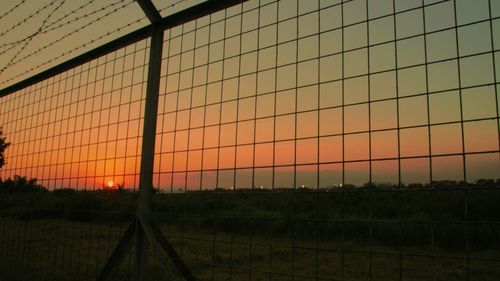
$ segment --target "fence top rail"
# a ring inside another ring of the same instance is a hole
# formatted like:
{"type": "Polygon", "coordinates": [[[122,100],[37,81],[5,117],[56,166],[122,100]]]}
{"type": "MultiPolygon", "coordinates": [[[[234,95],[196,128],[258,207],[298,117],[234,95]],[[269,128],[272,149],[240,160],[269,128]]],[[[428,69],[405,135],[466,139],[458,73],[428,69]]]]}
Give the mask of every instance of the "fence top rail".
{"type": "MultiPolygon", "coordinates": [[[[137,42],[151,36],[152,24],[143,27],[93,49],[32,76],[0,90],[0,98],[37,83],[80,65],[137,42]]],[[[244,2],[249,0],[208,0],[188,8],[172,15],[166,16],[154,25],[158,25],[163,30],[169,29],[178,26],[196,19],[244,2]]]]}

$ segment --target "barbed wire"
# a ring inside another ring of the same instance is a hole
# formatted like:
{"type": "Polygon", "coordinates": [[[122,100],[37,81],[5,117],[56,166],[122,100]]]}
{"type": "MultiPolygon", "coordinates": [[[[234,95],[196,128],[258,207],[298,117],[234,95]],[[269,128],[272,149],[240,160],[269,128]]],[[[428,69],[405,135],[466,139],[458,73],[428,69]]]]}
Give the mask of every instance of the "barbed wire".
{"type": "Polygon", "coordinates": [[[132,0],[127,3],[116,8],[111,11],[108,12],[102,16],[97,18],[89,23],[81,27],[77,28],[66,34],[47,44],[20,58],[14,62],[9,66],[12,66],[17,64],[20,62],[25,60],[58,43],[72,35],[85,29],[101,20],[106,17],[107,17],[115,12],[128,6],[135,1],[133,0],[132,0]]]}
{"type": "Polygon", "coordinates": [[[168,9],[172,8],[176,5],[182,2],[186,2],[190,0],[180,0],[172,4],[170,4],[170,5],[159,10],[159,12],[162,12],[168,9]]]}
{"type": "MultiPolygon", "coordinates": [[[[12,81],[42,67],[50,64],[60,59],[61,58],[69,55],[80,49],[85,48],[92,44],[105,38],[115,34],[125,29],[146,19],[146,15],[134,21],[130,22],[104,34],[103,34],[96,38],[88,41],[46,61],[42,63],[36,65],[2,82],[2,84],[7,84],[12,81]]],[[[165,7],[160,9],[159,12],[165,11],[174,7],[182,2],[187,2],[191,0],[179,0],[165,7]]],[[[63,39],[62,37],[55,41],[50,44],[53,45],[61,41],[70,35],[65,36],[63,39]]],[[[88,24],[87,26],[91,25],[109,14],[109,13],[104,16],[88,24]]],[[[75,32],[80,31],[80,29],[77,29],[73,31],[72,30],[71,34],[75,32]]],[[[132,0],[131,2],[127,3],[127,6],[133,2],[136,0],[132,0]]],[[[112,12],[115,12],[119,9],[116,9],[112,12]]],[[[22,60],[26,59],[25,56],[22,60]]]]}
{"type": "Polygon", "coordinates": [[[6,52],[13,48],[17,46],[13,46],[21,43],[29,39],[38,35],[47,33],[56,30],[65,26],[76,22],[84,18],[88,18],[90,16],[96,14],[125,1],[126,0],[119,0],[108,5],[92,11],[88,13],[65,22],[56,26],[53,26],[59,22],[70,16],[96,0],[92,0],[87,3],[81,6],[76,9],[53,22],[49,24],[42,30],[36,32],[25,37],[25,38],[10,42],[0,45],[0,49],[4,47],[11,46],[1,51],[6,52]]]}
{"type": "MultiPolygon", "coordinates": [[[[32,37],[24,44],[5,66],[1,69],[0,70],[0,74],[4,72],[8,67],[14,64],[13,62],[22,51],[26,48],[29,43],[34,37],[32,37]]],[[[38,30],[42,30],[47,22],[58,9],[64,4],[66,0],[61,0],[61,1],[47,16],[43,21],[41,25],[38,30]]]]}
{"type": "MultiPolygon", "coordinates": [[[[125,2],[125,0],[119,0],[117,1],[112,3],[106,6],[105,6],[83,15],[75,18],[74,19],[61,24],[54,27],[51,27],[56,23],[60,21],[55,22],[49,26],[48,26],[46,27],[48,28],[41,33],[46,33],[51,31],[53,30],[80,20],[80,19],[87,18],[90,16],[106,10],[111,7],[113,7],[121,3],[125,2]]],[[[96,0],[91,0],[94,1],[96,0]]]]}
{"type": "MultiPolygon", "coordinates": [[[[6,52],[10,50],[11,49],[16,47],[15,45],[19,44],[41,33],[45,33],[47,32],[45,29],[40,32],[37,32],[29,35],[21,39],[15,41],[4,43],[0,45],[0,49],[7,46],[11,46],[9,48],[2,50],[2,52],[6,52]]],[[[49,27],[58,22],[70,16],[76,12],[77,11],[84,8],[84,7],[89,5],[96,1],[97,0],[92,0],[74,10],[70,13],[47,25],[47,27],[49,27]]]]}
{"type": "Polygon", "coordinates": [[[36,11],[34,12],[36,13],[31,14],[15,24],[3,32],[0,33],[0,37],[1,37],[13,30],[27,21],[40,13],[44,10],[48,8],[53,5],[60,0],[53,0],[53,1],[47,4],[36,11]]]}
{"type": "Polygon", "coordinates": [[[4,14],[0,15],[0,19],[6,16],[12,12],[16,9],[21,5],[25,3],[26,1],[27,0],[23,0],[20,2],[15,6],[6,12],[4,14]]]}
{"type": "MultiPolygon", "coordinates": [[[[47,28],[49,28],[55,24],[74,14],[78,11],[86,7],[87,6],[91,5],[92,3],[96,1],[97,0],[90,0],[90,1],[84,4],[73,10],[69,13],[51,23],[47,25],[47,28]]],[[[117,2],[120,2],[124,0],[121,0],[117,2]]],[[[95,11],[97,11],[96,9],[95,11]]]]}
{"type": "Polygon", "coordinates": [[[110,31],[94,39],[88,41],[76,47],[75,47],[68,51],[64,52],[57,56],[51,59],[37,65],[33,67],[4,81],[3,84],[9,83],[15,79],[33,71],[53,62],[74,52],[80,49],[85,48],[90,45],[105,38],[115,34],[141,21],[146,19],[146,17],[142,17],[134,21],[127,24],[119,27],[112,31],[110,31]]]}

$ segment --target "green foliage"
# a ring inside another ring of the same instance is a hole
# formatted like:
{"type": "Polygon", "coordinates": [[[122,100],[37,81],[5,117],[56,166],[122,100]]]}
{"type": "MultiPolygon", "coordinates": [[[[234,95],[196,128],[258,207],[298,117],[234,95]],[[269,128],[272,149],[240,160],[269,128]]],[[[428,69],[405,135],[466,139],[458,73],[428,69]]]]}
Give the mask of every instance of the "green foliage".
{"type": "MultiPolygon", "coordinates": [[[[500,245],[500,227],[495,226],[500,220],[500,184],[491,180],[481,180],[477,184],[460,187],[450,182],[440,184],[440,188],[416,186],[400,188],[371,185],[358,188],[345,188],[314,190],[305,188],[296,190],[290,189],[264,190],[224,190],[200,191],[168,194],[156,193],[154,198],[155,222],[188,229],[193,232],[244,235],[248,234],[306,241],[325,241],[353,243],[373,243],[388,247],[433,245],[447,249],[463,249],[465,232],[469,239],[470,247],[489,249],[493,243],[500,245]]],[[[37,185],[36,181],[17,176],[1,183],[0,190],[7,194],[0,196],[0,217],[12,217],[24,220],[57,219],[105,224],[114,223],[126,224],[135,214],[138,193],[120,188],[116,190],[82,191],[67,188],[57,189],[51,192],[37,185]]]]}
{"type": "Polygon", "coordinates": [[[0,178],[0,193],[22,193],[41,192],[45,192],[48,190],[42,186],[37,184],[37,179],[33,178],[28,180],[26,177],[15,175],[14,179],[8,178],[4,181],[0,178]]]}
{"type": "MultiPolygon", "coordinates": [[[[231,233],[237,235],[255,235],[312,241],[316,240],[360,244],[370,242],[389,247],[433,245],[447,249],[462,249],[464,244],[464,230],[468,234],[470,247],[488,249],[494,244],[500,245],[500,228],[487,222],[500,222],[500,188],[495,187],[489,188],[467,188],[419,189],[358,189],[314,191],[305,189],[297,190],[285,190],[205,191],[170,194],[157,193],[154,198],[154,219],[157,223],[186,228],[197,233],[231,233]]],[[[66,188],[50,192],[10,193],[0,198],[0,217],[12,217],[25,220],[54,219],[90,222],[98,224],[120,223],[125,224],[134,216],[138,194],[134,192],[115,191],[78,191],[66,188]]]]}
{"type": "Polygon", "coordinates": [[[0,170],[5,164],[5,160],[4,156],[5,150],[12,144],[8,142],[7,142],[5,137],[3,137],[3,131],[1,126],[0,129],[0,170]]]}

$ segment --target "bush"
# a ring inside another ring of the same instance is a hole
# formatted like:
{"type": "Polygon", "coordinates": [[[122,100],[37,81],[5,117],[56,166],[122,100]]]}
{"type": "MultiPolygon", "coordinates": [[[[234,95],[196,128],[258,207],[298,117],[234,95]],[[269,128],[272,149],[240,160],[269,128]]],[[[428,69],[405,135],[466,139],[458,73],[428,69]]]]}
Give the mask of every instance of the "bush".
{"type": "Polygon", "coordinates": [[[42,186],[37,184],[37,179],[33,178],[28,180],[26,177],[22,177],[15,174],[14,179],[9,178],[4,181],[0,178],[0,193],[17,193],[40,192],[45,192],[48,190],[42,186]]]}

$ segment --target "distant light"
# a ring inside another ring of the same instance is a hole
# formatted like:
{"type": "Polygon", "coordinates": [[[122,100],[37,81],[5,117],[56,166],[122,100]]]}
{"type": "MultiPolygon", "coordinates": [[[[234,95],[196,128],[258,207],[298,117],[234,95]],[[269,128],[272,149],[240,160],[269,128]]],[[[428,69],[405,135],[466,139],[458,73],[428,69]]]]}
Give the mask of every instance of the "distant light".
{"type": "Polygon", "coordinates": [[[114,182],[112,181],[108,181],[107,184],[108,187],[111,188],[114,186],[114,182]]]}
{"type": "Polygon", "coordinates": [[[305,185],[302,185],[302,188],[305,188],[305,185]]]}
{"type": "Polygon", "coordinates": [[[260,186],[260,189],[264,189],[264,187],[262,186],[260,186]]]}

